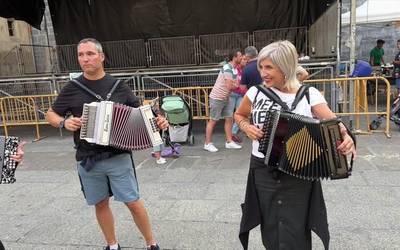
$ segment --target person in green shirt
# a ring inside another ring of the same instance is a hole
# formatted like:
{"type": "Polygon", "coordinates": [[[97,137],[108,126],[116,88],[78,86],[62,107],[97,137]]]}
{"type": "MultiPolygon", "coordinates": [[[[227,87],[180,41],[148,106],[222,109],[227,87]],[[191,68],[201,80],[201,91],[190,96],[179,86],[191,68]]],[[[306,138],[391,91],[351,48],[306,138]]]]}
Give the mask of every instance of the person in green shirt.
{"type": "Polygon", "coordinates": [[[385,63],[383,57],[384,53],[384,49],[382,48],[385,41],[381,39],[379,39],[378,38],[376,47],[373,48],[370,52],[370,62],[371,66],[379,66],[385,63]]]}

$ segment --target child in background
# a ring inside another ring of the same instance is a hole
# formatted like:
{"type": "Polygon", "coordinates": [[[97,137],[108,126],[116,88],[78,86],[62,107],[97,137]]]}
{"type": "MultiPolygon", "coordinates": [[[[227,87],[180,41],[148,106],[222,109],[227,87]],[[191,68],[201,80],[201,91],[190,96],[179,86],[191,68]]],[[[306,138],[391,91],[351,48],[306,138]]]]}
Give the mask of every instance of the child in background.
{"type": "Polygon", "coordinates": [[[156,163],[159,165],[163,165],[163,164],[167,163],[166,159],[161,156],[162,147],[163,146],[159,145],[154,147],[153,148],[152,156],[156,158],[156,163]]]}

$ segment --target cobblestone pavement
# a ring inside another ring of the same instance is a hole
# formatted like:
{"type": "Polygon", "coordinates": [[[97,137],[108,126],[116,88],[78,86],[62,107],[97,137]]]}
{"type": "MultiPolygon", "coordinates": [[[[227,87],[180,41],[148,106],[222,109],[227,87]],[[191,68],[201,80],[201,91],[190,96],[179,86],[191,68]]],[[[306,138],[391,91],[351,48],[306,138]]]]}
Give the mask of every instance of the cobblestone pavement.
{"type": "MultiPolygon", "coordinates": [[[[218,153],[209,153],[202,149],[204,134],[204,123],[198,123],[194,132],[196,142],[194,146],[184,146],[182,156],[176,159],[169,159],[167,164],[160,166],[150,156],[149,150],[134,153],[141,195],[148,209],[156,237],[163,249],[241,249],[238,239],[238,232],[241,213],[240,204],[243,201],[250,154],[250,142],[245,140],[243,150],[230,150],[223,148],[224,142],[223,132],[220,127],[214,137],[215,145],[221,149],[218,153]]],[[[104,242],[96,221],[93,208],[86,205],[81,193],[74,162],[74,151],[70,133],[60,137],[56,129],[44,126],[41,133],[47,137],[33,143],[33,128],[16,128],[10,132],[28,141],[26,148],[26,158],[17,171],[17,183],[10,185],[0,185],[0,238],[8,249],[102,249],[104,242]]],[[[383,134],[358,135],[358,153],[352,176],[348,179],[336,181],[323,181],[323,187],[327,205],[331,236],[331,249],[400,249],[400,139],[400,133],[394,128],[391,139],[387,139],[383,134]]],[[[123,204],[113,202],[118,239],[123,249],[144,249],[144,241],[132,221],[130,214],[123,204]]],[[[249,249],[262,249],[258,228],[251,233],[249,249]]],[[[314,249],[323,249],[320,240],[313,235],[314,249]]]]}

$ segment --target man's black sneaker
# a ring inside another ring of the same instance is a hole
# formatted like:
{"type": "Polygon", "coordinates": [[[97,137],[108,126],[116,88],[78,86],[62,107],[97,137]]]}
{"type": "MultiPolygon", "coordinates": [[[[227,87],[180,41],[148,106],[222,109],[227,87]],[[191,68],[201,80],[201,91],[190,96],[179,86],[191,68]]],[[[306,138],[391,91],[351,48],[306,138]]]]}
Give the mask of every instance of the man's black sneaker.
{"type": "MultiPolygon", "coordinates": [[[[110,246],[108,246],[106,247],[102,248],[105,250],[110,250],[110,246]]],[[[121,250],[121,248],[119,244],[118,245],[118,249],[116,250],[121,250]]]]}
{"type": "Polygon", "coordinates": [[[147,247],[147,250],[160,250],[160,247],[156,244],[157,245],[152,245],[149,247],[147,247]]]}

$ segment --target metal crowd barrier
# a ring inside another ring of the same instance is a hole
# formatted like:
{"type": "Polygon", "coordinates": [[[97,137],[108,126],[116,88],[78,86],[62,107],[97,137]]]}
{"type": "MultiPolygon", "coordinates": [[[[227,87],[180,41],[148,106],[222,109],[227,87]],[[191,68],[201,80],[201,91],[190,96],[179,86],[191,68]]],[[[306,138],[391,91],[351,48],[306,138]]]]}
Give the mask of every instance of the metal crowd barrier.
{"type": "Polygon", "coordinates": [[[36,134],[35,140],[41,139],[39,125],[49,124],[45,119],[45,113],[53,102],[56,96],[53,94],[51,95],[18,96],[0,98],[0,107],[1,117],[0,126],[2,126],[4,130],[4,134],[8,137],[8,131],[10,127],[17,126],[35,126],[36,134]]]}
{"type": "Polygon", "coordinates": [[[204,120],[209,118],[209,94],[211,91],[212,87],[184,87],[182,88],[160,89],[142,90],[138,90],[134,91],[135,95],[142,99],[142,101],[146,102],[149,100],[155,99],[163,96],[170,95],[180,95],[188,104],[191,110],[192,118],[195,120],[204,120]]]}
{"type": "MultiPolygon", "coordinates": [[[[40,134],[40,125],[45,125],[49,124],[45,119],[45,114],[57,96],[57,94],[50,94],[48,95],[14,96],[9,96],[0,98],[0,115],[1,113],[0,127],[3,127],[5,136],[8,136],[10,128],[16,126],[35,126],[36,141],[42,138],[40,134]]],[[[148,100],[167,95],[180,95],[187,101],[191,109],[193,119],[208,119],[209,115],[209,94],[212,88],[213,87],[187,87],[185,88],[157,89],[145,90],[133,90],[134,93],[143,100],[148,100]]]]}
{"type": "Polygon", "coordinates": [[[323,93],[328,104],[338,117],[347,117],[350,119],[354,119],[353,129],[356,133],[363,134],[370,134],[373,132],[383,132],[387,137],[391,137],[390,132],[390,107],[391,89],[389,81],[385,78],[381,77],[360,77],[356,78],[340,78],[326,79],[306,80],[304,83],[311,84],[319,89],[323,93]],[[385,116],[384,128],[382,129],[371,130],[369,125],[373,119],[379,116],[385,116]],[[376,85],[376,91],[372,95],[368,95],[368,85],[372,84],[376,85]],[[378,101],[383,98],[382,105],[379,105],[378,101]],[[374,101],[373,106],[368,102],[374,101]],[[325,86],[330,84],[330,88],[325,86]],[[378,87],[384,87],[379,90],[378,87]]]}
{"type": "MultiPolygon", "coordinates": [[[[324,79],[308,80],[304,83],[311,84],[320,90],[324,95],[335,114],[340,117],[346,117],[354,119],[354,125],[353,129],[358,133],[384,132],[387,137],[390,137],[390,84],[387,79],[380,77],[363,77],[361,78],[344,78],[324,79]],[[379,130],[371,130],[369,126],[372,117],[378,116],[385,116],[386,122],[383,129],[379,130]],[[368,84],[376,84],[376,91],[372,96],[367,94],[368,84]],[[385,98],[383,106],[378,104],[379,98],[385,98]],[[369,104],[369,101],[374,101],[373,105],[369,104]],[[384,96],[380,95],[380,91],[384,93],[384,96]]],[[[1,119],[0,124],[4,129],[6,137],[8,134],[8,128],[12,126],[31,125],[35,126],[36,130],[36,140],[41,139],[40,134],[39,125],[48,124],[44,115],[56,98],[57,94],[50,94],[48,95],[39,95],[7,97],[0,98],[0,105],[1,119]]],[[[189,105],[191,109],[193,119],[200,120],[204,120],[209,118],[209,95],[213,86],[198,86],[194,87],[165,88],[153,89],[137,89],[132,91],[143,100],[149,100],[168,95],[180,95],[189,105]]]]}

